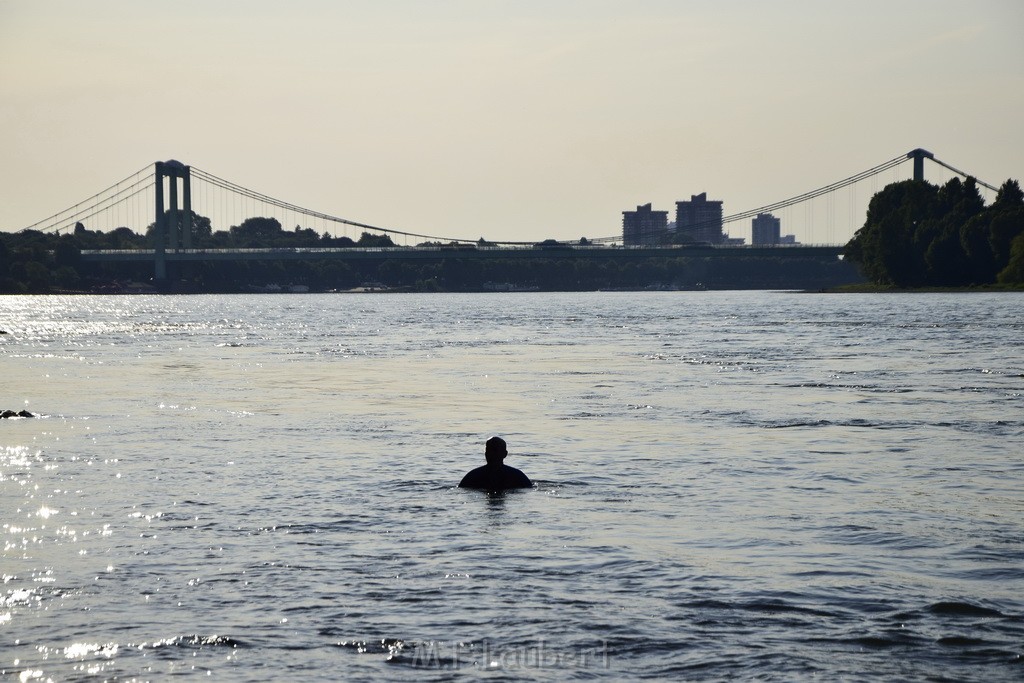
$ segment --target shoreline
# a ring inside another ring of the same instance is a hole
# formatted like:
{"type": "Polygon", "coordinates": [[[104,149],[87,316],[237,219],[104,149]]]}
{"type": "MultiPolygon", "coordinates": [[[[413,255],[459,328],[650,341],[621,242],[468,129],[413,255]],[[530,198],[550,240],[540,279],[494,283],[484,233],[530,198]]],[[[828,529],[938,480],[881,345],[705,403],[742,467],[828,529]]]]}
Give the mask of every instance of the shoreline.
{"type": "Polygon", "coordinates": [[[857,283],[859,284],[844,285],[816,290],[808,290],[809,293],[849,294],[853,293],[884,294],[931,293],[989,293],[1012,292],[1020,293],[1024,292],[1024,285],[1018,284],[1009,284],[1005,285],[995,284],[966,287],[924,287],[912,288],[898,287],[891,285],[879,285],[867,283],[857,283]]]}

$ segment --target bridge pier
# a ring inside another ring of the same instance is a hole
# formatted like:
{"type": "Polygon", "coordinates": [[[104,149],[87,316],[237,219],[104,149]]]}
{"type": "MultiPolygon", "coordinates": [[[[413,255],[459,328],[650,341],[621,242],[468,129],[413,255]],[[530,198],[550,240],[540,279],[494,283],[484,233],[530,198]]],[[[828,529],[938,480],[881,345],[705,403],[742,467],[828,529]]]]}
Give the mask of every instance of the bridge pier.
{"type": "Polygon", "coordinates": [[[167,262],[166,253],[168,248],[176,252],[180,248],[191,249],[192,217],[190,183],[190,167],[175,160],[155,163],[155,215],[154,278],[159,281],[167,279],[167,262]],[[165,212],[164,199],[164,177],[169,180],[169,207],[165,212]],[[179,211],[178,202],[178,178],[182,180],[182,195],[183,205],[179,211]]]}
{"type": "Polygon", "coordinates": [[[912,158],[914,163],[913,170],[913,179],[916,181],[924,181],[924,158],[934,159],[934,155],[930,152],[921,148],[917,148],[907,154],[907,158],[912,158]]]}
{"type": "Polygon", "coordinates": [[[154,242],[155,279],[159,281],[166,279],[166,242],[164,221],[165,217],[163,187],[163,177],[161,171],[161,163],[157,161],[155,175],[155,219],[154,242]]]}

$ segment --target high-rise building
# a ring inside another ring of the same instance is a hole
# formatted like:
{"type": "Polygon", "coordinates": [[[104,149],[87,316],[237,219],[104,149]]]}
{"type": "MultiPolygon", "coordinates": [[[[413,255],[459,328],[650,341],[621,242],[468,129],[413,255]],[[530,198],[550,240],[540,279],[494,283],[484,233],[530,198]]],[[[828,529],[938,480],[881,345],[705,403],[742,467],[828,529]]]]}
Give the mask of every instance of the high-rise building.
{"type": "Polygon", "coordinates": [[[779,244],[781,241],[781,220],[769,213],[759,213],[756,217],[752,219],[752,245],[766,245],[779,244]]]}
{"type": "Polygon", "coordinates": [[[676,233],[686,241],[701,243],[720,244],[726,241],[726,236],[723,231],[723,201],[708,201],[705,192],[698,195],[692,195],[690,201],[676,201],[676,233]]]}
{"type": "Polygon", "coordinates": [[[623,245],[652,245],[663,244],[667,239],[668,211],[652,211],[652,205],[650,203],[637,207],[636,211],[623,211],[623,245]]]}

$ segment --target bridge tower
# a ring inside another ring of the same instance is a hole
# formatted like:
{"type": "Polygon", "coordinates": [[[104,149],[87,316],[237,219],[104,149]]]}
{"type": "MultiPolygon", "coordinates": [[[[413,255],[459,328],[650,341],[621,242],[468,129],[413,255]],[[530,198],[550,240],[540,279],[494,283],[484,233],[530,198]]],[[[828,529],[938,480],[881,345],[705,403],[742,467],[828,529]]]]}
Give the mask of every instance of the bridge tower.
{"type": "Polygon", "coordinates": [[[175,160],[155,163],[155,278],[160,281],[167,278],[166,249],[176,251],[180,248],[191,249],[192,221],[190,177],[190,167],[175,160]],[[164,189],[164,178],[168,179],[168,195],[169,205],[165,214],[164,189]],[[178,204],[178,182],[180,178],[182,189],[182,206],[180,210],[178,204]]]}
{"type": "Polygon", "coordinates": [[[924,158],[934,159],[934,155],[930,152],[921,148],[917,148],[907,154],[907,158],[913,159],[913,179],[916,181],[924,181],[924,158]]]}

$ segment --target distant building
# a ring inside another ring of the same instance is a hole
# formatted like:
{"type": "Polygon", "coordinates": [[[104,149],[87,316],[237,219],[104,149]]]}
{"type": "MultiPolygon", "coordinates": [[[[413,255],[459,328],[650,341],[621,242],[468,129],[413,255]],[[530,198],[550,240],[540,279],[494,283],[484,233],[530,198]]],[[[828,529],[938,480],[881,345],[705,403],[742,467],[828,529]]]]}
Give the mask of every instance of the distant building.
{"type": "Polygon", "coordinates": [[[769,213],[759,213],[752,221],[752,245],[772,245],[781,243],[781,220],[769,213]]]}
{"type": "Polygon", "coordinates": [[[676,202],[676,230],[677,236],[682,236],[684,241],[715,244],[723,244],[727,239],[723,229],[723,201],[708,201],[705,192],[698,195],[692,195],[690,201],[682,201],[676,202]]]}
{"type": "Polygon", "coordinates": [[[652,245],[663,244],[666,240],[668,232],[668,211],[652,211],[652,205],[650,203],[637,207],[636,211],[623,211],[623,245],[652,245]]]}

